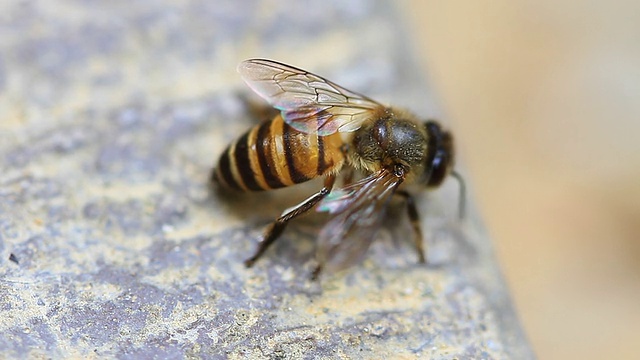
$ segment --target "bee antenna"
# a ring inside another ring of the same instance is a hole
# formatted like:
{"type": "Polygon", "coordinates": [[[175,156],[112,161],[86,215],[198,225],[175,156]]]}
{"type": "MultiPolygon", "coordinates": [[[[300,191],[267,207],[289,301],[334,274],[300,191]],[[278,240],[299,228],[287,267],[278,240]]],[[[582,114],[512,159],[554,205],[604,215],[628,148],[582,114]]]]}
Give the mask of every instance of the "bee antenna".
{"type": "Polygon", "coordinates": [[[458,171],[452,170],[451,175],[458,181],[459,187],[459,195],[458,214],[460,220],[464,219],[466,214],[466,187],[465,182],[462,176],[458,171]]]}

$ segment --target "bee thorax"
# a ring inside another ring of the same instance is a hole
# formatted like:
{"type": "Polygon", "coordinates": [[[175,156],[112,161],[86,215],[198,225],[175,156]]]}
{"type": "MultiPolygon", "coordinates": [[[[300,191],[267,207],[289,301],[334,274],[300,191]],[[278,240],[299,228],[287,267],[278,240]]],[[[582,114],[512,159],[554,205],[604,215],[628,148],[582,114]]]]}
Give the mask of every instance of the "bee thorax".
{"type": "Polygon", "coordinates": [[[388,116],[373,121],[359,129],[354,135],[350,157],[351,163],[356,167],[369,172],[375,172],[383,168],[392,169],[396,165],[403,165],[411,173],[421,173],[424,166],[424,161],[427,151],[427,135],[424,127],[420,126],[413,121],[388,116]]]}

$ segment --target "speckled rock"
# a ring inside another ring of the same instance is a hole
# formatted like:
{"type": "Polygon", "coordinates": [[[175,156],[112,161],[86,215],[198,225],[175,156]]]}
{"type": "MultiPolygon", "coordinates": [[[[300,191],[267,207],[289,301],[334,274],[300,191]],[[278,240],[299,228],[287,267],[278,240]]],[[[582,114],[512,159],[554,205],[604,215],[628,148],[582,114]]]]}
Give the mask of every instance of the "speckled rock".
{"type": "Polygon", "coordinates": [[[346,86],[430,117],[440,117],[434,98],[414,60],[411,41],[396,10],[383,1],[324,2],[267,1],[71,1],[7,2],[0,5],[0,326],[0,358],[112,357],[117,358],[392,358],[475,359],[533,358],[513,311],[487,237],[474,212],[463,223],[455,220],[456,184],[417,197],[429,250],[427,266],[418,264],[409,242],[411,228],[401,215],[386,225],[364,263],[338,274],[327,274],[318,282],[310,281],[315,235],[325,219],[320,213],[297,221],[252,269],[246,269],[241,261],[251,254],[266,223],[319,187],[317,182],[254,196],[219,194],[207,187],[209,171],[226,145],[255,122],[245,100],[252,99],[234,69],[239,60],[256,56],[273,58],[318,72],[346,86]]]}

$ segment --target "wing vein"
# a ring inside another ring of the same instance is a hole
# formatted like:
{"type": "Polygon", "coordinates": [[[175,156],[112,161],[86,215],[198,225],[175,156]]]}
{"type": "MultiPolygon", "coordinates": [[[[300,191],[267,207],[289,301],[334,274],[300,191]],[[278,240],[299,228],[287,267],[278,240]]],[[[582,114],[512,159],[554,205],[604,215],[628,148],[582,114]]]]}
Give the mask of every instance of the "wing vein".
{"type": "Polygon", "coordinates": [[[238,70],[245,81],[254,91],[282,112],[285,121],[296,129],[303,132],[325,136],[337,132],[348,132],[357,130],[364,122],[372,117],[377,112],[384,108],[381,104],[365,96],[341,87],[330,81],[312,73],[270,60],[260,59],[251,59],[243,62],[239,65],[238,70]],[[317,120],[318,115],[323,118],[317,120]]]}

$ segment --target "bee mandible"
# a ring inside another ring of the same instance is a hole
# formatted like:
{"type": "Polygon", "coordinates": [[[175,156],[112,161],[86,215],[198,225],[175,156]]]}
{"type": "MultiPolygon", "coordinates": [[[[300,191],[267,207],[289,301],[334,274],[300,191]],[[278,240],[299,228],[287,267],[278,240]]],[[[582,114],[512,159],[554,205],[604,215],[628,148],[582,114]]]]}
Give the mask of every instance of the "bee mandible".
{"type": "Polygon", "coordinates": [[[365,96],[346,89],[313,73],[274,61],[263,59],[250,59],[239,64],[238,71],[250,88],[281,112],[272,119],[255,126],[226,148],[212,174],[212,180],[222,186],[240,191],[261,191],[286,187],[320,177],[324,178],[323,188],[301,203],[287,210],[267,227],[255,253],[244,262],[250,268],[280,235],[290,221],[317,206],[318,211],[330,212],[331,218],[319,233],[317,252],[318,265],[312,275],[315,279],[324,268],[335,271],[351,266],[361,260],[375,237],[392,196],[404,198],[414,232],[414,242],[419,262],[425,263],[425,254],[418,212],[413,196],[406,190],[407,185],[415,184],[430,188],[439,187],[449,174],[459,180],[460,188],[459,213],[463,215],[465,188],[461,176],[453,170],[455,160],[453,136],[434,121],[421,122],[415,115],[400,109],[385,106],[365,96]],[[344,176],[344,184],[341,188],[333,189],[337,176],[344,176]],[[363,175],[359,180],[353,181],[354,172],[363,175]]]}

